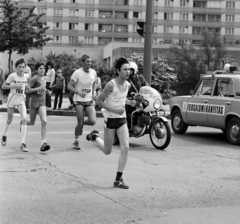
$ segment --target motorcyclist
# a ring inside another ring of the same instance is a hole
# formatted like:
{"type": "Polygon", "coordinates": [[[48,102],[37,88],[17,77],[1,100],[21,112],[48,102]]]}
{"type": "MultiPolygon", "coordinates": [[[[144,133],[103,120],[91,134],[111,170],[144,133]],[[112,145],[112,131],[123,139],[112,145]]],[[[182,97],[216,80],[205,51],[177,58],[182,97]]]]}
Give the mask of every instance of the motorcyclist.
{"type": "MultiPolygon", "coordinates": [[[[138,67],[136,63],[132,61],[130,63],[130,75],[128,81],[130,82],[131,86],[131,87],[128,93],[127,98],[131,100],[132,98],[132,93],[138,93],[141,87],[143,86],[147,86],[149,85],[146,81],[144,77],[142,75],[138,74],[138,67]]],[[[129,105],[127,105],[125,106],[127,117],[128,127],[130,127],[131,119],[131,114],[135,109],[136,111],[136,107],[133,107],[129,105]]]]}

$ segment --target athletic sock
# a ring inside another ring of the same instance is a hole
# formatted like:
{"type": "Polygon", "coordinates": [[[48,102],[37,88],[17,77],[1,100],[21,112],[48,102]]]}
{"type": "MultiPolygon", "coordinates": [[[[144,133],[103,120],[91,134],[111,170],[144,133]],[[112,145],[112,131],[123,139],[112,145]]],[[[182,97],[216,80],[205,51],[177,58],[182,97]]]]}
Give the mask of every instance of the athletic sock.
{"type": "Polygon", "coordinates": [[[47,142],[46,141],[44,138],[42,141],[42,145],[47,142]]]}
{"type": "Polygon", "coordinates": [[[80,139],[78,138],[80,137],[75,135],[75,141],[80,141],[77,139],[80,139]]]}
{"type": "Polygon", "coordinates": [[[5,124],[3,136],[7,136],[7,134],[9,126],[6,122],[5,124]]]}
{"type": "Polygon", "coordinates": [[[121,178],[123,173],[121,172],[117,172],[116,179],[116,180],[120,180],[120,178],[121,178]]]}
{"type": "Polygon", "coordinates": [[[93,135],[92,133],[92,141],[95,141],[98,136],[99,138],[98,134],[94,133],[93,135]]]}
{"type": "Polygon", "coordinates": [[[26,134],[27,130],[27,125],[21,125],[21,143],[25,143],[26,134]]]}

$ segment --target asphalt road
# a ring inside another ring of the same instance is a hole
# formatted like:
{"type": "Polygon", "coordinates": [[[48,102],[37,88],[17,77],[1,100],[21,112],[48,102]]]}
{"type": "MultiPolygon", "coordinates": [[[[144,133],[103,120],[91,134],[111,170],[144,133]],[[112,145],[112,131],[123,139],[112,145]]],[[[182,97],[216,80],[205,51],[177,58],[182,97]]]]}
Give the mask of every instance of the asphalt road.
{"type": "MultiPolygon", "coordinates": [[[[219,130],[197,127],[190,128],[186,135],[178,135],[172,134],[172,140],[168,148],[164,151],[155,150],[152,146],[148,135],[137,139],[131,138],[128,164],[123,176],[126,183],[130,185],[130,190],[117,189],[112,186],[115,177],[119,155],[119,147],[114,147],[112,154],[108,156],[104,155],[94,144],[85,140],[86,135],[93,127],[86,126],[81,141],[82,150],[76,151],[71,148],[74,137],[73,130],[76,122],[74,117],[48,117],[48,142],[51,146],[51,150],[45,153],[39,151],[41,141],[40,134],[40,123],[38,118],[35,127],[29,127],[27,138],[28,153],[19,152],[18,147],[20,139],[19,126],[20,117],[17,113],[9,130],[8,143],[6,147],[0,146],[0,224],[30,224],[34,223],[41,224],[73,224],[77,223],[86,224],[90,223],[123,224],[127,223],[148,224],[162,223],[167,224],[238,224],[240,219],[240,147],[230,145],[223,133],[219,130]]],[[[94,128],[99,129],[101,136],[103,131],[103,121],[101,117],[94,128]]],[[[0,113],[0,126],[2,129],[6,118],[6,113],[0,113]]]]}

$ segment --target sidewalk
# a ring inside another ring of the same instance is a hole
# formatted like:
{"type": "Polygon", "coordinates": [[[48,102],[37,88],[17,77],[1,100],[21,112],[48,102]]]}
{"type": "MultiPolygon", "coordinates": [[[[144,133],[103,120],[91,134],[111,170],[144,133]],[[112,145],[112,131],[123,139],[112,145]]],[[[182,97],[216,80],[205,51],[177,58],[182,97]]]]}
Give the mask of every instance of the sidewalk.
{"type": "MultiPolygon", "coordinates": [[[[64,96],[62,104],[62,109],[60,110],[56,110],[48,109],[47,111],[47,115],[49,116],[53,115],[54,116],[75,116],[76,114],[75,110],[73,110],[69,109],[70,103],[68,98],[64,96]]],[[[163,105],[162,107],[166,112],[166,118],[169,118],[169,114],[170,114],[169,110],[169,105],[167,104],[168,105],[163,105]]],[[[0,105],[0,112],[7,112],[7,105],[6,103],[2,103],[4,104],[0,105]]],[[[102,113],[97,107],[96,115],[97,113],[97,117],[103,117],[102,113]]],[[[52,107],[54,103],[54,96],[52,96],[52,107]]],[[[18,113],[18,111],[19,110],[15,109],[15,113],[18,113]]],[[[29,109],[28,112],[29,114],[29,109]]]]}

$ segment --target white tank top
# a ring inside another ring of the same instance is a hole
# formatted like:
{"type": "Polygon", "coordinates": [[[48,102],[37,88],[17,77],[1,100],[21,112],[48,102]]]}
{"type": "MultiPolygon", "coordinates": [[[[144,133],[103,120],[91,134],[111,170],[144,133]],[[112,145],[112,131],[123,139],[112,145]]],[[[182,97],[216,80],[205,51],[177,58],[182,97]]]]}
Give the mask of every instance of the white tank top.
{"type": "MultiPolygon", "coordinates": [[[[117,84],[114,78],[113,80],[110,81],[114,84],[113,90],[108,96],[106,100],[106,103],[112,107],[118,109],[124,109],[125,111],[125,106],[127,94],[129,90],[130,84],[128,81],[125,81],[124,85],[122,86],[117,85],[117,84]]],[[[102,111],[104,118],[126,118],[126,112],[125,112],[121,115],[114,113],[103,108],[102,111]]]]}

